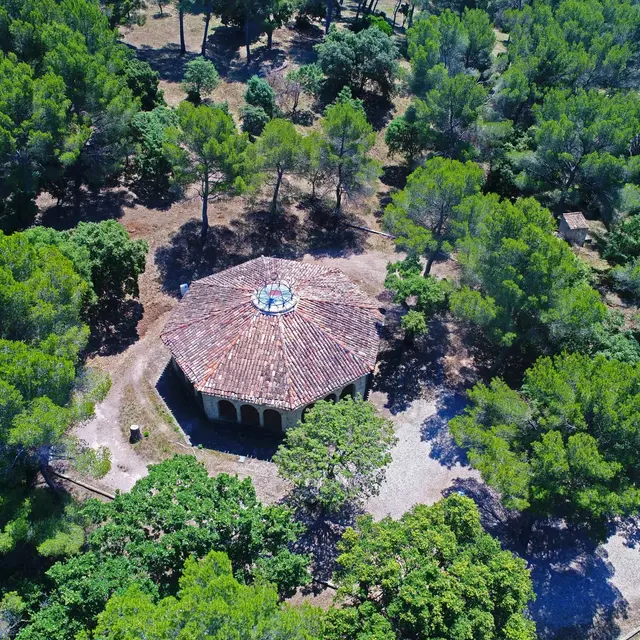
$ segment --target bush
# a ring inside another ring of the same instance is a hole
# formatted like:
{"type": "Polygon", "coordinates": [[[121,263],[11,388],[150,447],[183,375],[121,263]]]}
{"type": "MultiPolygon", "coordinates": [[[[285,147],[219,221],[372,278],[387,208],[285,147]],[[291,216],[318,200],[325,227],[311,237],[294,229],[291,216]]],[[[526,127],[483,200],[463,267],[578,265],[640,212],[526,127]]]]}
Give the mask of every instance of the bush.
{"type": "Polygon", "coordinates": [[[246,105],[242,110],[242,130],[251,136],[256,137],[260,136],[265,126],[270,120],[269,116],[262,107],[249,105],[246,105]]]}
{"type": "Polygon", "coordinates": [[[368,28],[356,33],[346,30],[338,30],[333,27],[323,41],[314,47],[318,55],[318,64],[327,77],[327,84],[336,94],[343,86],[348,86],[355,92],[361,92],[367,89],[371,89],[386,97],[392,92],[398,67],[396,60],[397,49],[392,39],[377,28],[368,28]]]}
{"type": "Polygon", "coordinates": [[[214,65],[203,57],[199,57],[187,63],[183,84],[183,88],[188,94],[188,99],[195,103],[199,103],[203,94],[210,94],[219,83],[219,75],[214,65]]]}
{"type": "Polygon", "coordinates": [[[273,118],[276,114],[275,96],[272,87],[264,80],[255,75],[250,78],[247,84],[247,88],[245,91],[244,98],[248,105],[262,109],[269,119],[273,118]]]}
{"type": "Polygon", "coordinates": [[[381,31],[388,36],[393,36],[393,28],[383,16],[368,15],[352,25],[351,30],[357,33],[368,28],[375,28],[381,31]]]}
{"type": "Polygon", "coordinates": [[[125,76],[127,85],[132,92],[134,96],[140,99],[141,107],[143,111],[150,111],[157,107],[165,105],[163,92],[158,88],[159,80],[159,74],[151,68],[149,64],[133,56],[127,63],[125,70],[125,76]]]}

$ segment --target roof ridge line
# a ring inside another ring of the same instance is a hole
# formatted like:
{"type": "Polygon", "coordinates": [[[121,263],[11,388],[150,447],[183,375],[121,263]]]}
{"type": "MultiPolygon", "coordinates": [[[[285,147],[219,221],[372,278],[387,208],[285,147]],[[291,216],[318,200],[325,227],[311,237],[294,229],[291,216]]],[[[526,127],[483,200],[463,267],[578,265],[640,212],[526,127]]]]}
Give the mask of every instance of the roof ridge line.
{"type": "Polygon", "coordinates": [[[231,309],[234,309],[243,305],[248,305],[251,301],[244,301],[233,306],[214,310],[205,315],[201,317],[184,322],[169,329],[164,330],[160,335],[161,337],[179,329],[181,329],[203,321],[210,318],[213,315],[223,313],[231,309]]]}
{"type": "Polygon", "coordinates": [[[280,337],[281,347],[283,354],[283,360],[287,382],[287,396],[290,408],[295,406],[291,396],[293,385],[293,380],[290,371],[290,364],[288,360],[288,351],[286,347],[282,322],[282,316],[278,315],[277,318],[277,322],[278,332],[280,337]]]}
{"type": "MultiPolygon", "coordinates": [[[[324,334],[328,336],[335,343],[341,347],[349,354],[359,363],[362,364],[361,358],[353,352],[353,350],[346,346],[342,341],[338,339],[329,332],[323,327],[319,324],[310,316],[306,314],[298,309],[295,310],[301,315],[308,321],[320,330],[324,334]]],[[[370,368],[367,364],[366,367],[369,371],[370,368]]]]}
{"type": "Polygon", "coordinates": [[[251,328],[257,316],[253,315],[250,320],[247,326],[245,326],[243,330],[239,331],[234,340],[230,341],[227,349],[222,350],[217,362],[211,367],[203,377],[199,385],[203,387],[206,383],[220,366],[224,357],[229,355],[246,331],[251,328]]]}
{"type": "MultiPolygon", "coordinates": [[[[341,306],[345,306],[340,303],[341,302],[329,300],[322,298],[312,297],[304,295],[304,301],[310,301],[336,305],[341,306]]],[[[381,307],[378,305],[370,303],[360,303],[357,301],[351,301],[350,299],[349,305],[354,307],[368,309],[372,309],[377,310],[381,307]]]]}

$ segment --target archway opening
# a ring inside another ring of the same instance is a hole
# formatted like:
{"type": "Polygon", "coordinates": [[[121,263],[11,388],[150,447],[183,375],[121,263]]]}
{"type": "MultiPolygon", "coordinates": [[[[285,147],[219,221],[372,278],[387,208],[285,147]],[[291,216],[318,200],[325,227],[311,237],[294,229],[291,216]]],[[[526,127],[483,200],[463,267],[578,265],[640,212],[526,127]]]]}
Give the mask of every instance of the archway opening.
{"type": "Polygon", "coordinates": [[[313,408],[315,403],[311,403],[313,404],[308,405],[304,408],[302,412],[301,419],[303,419],[304,420],[309,411],[313,408]]]}
{"type": "Polygon", "coordinates": [[[250,405],[242,405],[241,410],[241,422],[244,424],[254,426],[260,426],[260,416],[258,410],[254,407],[250,405]]]}
{"type": "Polygon", "coordinates": [[[277,411],[272,409],[266,409],[263,415],[264,423],[264,427],[272,431],[278,432],[282,432],[282,418],[281,413],[277,411]]]}
{"type": "Polygon", "coordinates": [[[340,395],[340,399],[344,399],[345,397],[349,396],[353,398],[355,394],[355,388],[354,384],[349,385],[343,389],[340,395]]]}
{"type": "Polygon", "coordinates": [[[230,402],[226,400],[220,400],[218,403],[218,413],[221,420],[225,420],[230,421],[237,422],[237,411],[235,406],[230,402]]]}
{"type": "Polygon", "coordinates": [[[336,394],[330,394],[323,399],[326,401],[335,402],[337,401],[337,397],[336,394]]]}

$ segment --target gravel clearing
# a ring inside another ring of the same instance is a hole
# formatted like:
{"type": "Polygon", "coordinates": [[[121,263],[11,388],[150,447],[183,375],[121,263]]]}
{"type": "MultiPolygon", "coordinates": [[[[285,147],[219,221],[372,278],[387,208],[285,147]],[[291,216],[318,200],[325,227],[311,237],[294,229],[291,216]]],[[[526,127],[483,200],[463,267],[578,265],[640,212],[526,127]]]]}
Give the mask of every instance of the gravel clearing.
{"type": "Polygon", "coordinates": [[[479,474],[469,467],[463,466],[456,459],[445,465],[438,460],[441,441],[448,436],[428,441],[425,434],[427,427],[434,422],[444,420],[439,415],[437,400],[429,400],[419,399],[413,402],[406,411],[393,415],[384,407],[384,394],[376,392],[370,398],[394,423],[398,441],[392,452],[392,462],[387,471],[386,478],[379,495],[369,500],[365,509],[379,519],[388,516],[397,518],[417,504],[433,504],[443,497],[443,492],[450,487],[456,479],[474,478],[479,479],[479,474]]]}

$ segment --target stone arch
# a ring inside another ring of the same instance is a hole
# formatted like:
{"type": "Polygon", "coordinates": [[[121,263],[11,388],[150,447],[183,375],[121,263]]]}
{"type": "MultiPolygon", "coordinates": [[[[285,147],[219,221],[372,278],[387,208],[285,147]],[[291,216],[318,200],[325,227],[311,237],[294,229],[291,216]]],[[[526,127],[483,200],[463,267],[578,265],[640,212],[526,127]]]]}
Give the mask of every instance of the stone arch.
{"type": "Polygon", "coordinates": [[[242,405],[240,410],[241,418],[241,422],[244,424],[254,426],[260,426],[260,415],[258,411],[254,406],[250,405],[242,405]]]}
{"type": "Polygon", "coordinates": [[[278,432],[282,432],[282,416],[279,411],[271,409],[265,409],[263,415],[264,427],[269,430],[278,432]]]}
{"type": "Polygon", "coordinates": [[[218,400],[218,414],[220,419],[230,421],[237,422],[238,420],[237,411],[235,405],[229,401],[225,400],[218,400]]]}
{"type": "Polygon", "coordinates": [[[337,397],[335,393],[334,394],[330,394],[325,397],[324,400],[327,401],[335,402],[337,401],[337,397]]]}
{"type": "Polygon", "coordinates": [[[348,384],[342,391],[340,395],[340,399],[344,399],[345,397],[349,396],[353,398],[355,395],[355,385],[353,384],[348,384]]]}
{"type": "Polygon", "coordinates": [[[303,421],[309,411],[314,407],[315,403],[311,403],[304,408],[302,412],[301,418],[303,421]]]}

